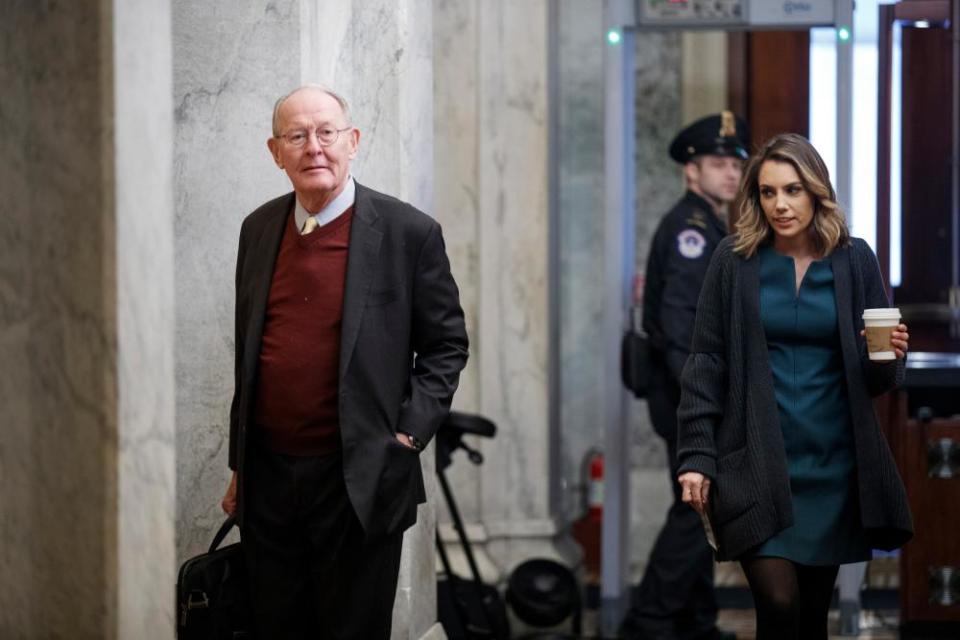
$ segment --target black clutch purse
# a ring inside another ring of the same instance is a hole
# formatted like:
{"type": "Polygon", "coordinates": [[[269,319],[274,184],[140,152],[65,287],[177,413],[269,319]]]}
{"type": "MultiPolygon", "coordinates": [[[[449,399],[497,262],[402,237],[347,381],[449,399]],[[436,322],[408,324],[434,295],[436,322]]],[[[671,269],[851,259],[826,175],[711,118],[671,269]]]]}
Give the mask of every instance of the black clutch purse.
{"type": "Polygon", "coordinates": [[[250,612],[246,568],[241,542],[217,549],[237,521],[231,516],[222,525],[212,541],[208,552],[189,559],[180,566],[177,583],[177,640],[253,640],[252,616],[250,612]]]}

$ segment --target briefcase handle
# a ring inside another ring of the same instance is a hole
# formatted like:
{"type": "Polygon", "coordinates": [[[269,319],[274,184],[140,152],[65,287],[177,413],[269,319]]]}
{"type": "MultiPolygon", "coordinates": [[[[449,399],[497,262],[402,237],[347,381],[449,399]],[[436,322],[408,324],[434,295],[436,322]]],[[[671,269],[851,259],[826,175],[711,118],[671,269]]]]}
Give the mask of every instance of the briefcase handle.
{"type": "Polygon", "coordinates": [[[216,534],[209,548],[208,553],[213,553],[220,545],[233,527],[237,524],[236,517],[231,515],[224,522],[216,534]]]}

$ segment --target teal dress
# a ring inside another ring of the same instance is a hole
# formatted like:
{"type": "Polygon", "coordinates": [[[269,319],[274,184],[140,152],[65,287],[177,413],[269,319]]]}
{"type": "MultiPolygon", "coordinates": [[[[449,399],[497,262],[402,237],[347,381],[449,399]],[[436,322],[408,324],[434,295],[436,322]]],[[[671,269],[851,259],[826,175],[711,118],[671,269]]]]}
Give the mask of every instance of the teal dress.
{"type": "Polygon", "coordinates": [[[837,321],[833,273],[829,258],[812,262],[797,293],[793,259],[766,246],[760,249],[760,306],[786,454],[794,514],[794,524],[761,544],[751,555],[782,557],[804,565],[837,565],[870,559],[870,552],[861,525],[856,487],[854,445],[837,321]]]}

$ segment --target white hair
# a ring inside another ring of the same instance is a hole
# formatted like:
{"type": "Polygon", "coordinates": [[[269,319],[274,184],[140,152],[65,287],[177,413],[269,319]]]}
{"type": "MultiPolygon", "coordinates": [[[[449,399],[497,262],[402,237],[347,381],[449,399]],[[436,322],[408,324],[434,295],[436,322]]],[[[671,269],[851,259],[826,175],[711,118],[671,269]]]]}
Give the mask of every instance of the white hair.
{"type": "Polygon", "coordinates": [[[284,102],[293,95],[302,90],[309,89],[319,90],[333,98],[340,106],[349,123],[349,107],[345,98],[333,90],[326,86],[319,84],[304,84],[279,98],[274,105],[272,120],[272,129],[273,137],[280,137],[281,133],[279,130],[279,111],[284,102]]]}

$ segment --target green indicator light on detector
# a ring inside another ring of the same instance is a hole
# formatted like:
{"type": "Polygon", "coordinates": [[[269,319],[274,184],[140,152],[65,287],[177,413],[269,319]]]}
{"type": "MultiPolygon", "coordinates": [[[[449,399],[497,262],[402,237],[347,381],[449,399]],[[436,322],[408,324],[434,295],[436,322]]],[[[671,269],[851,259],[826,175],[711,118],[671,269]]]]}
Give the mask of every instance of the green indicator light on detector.
{"type": "Polygon", "coordinates": [[[615,29],[610,29],[607,34],[607,39],[610,44],[615,45],[620,43],[621,39],[621,35],[619,31],[615,29]]]}
{"type": "Polygon", "coordinates": [[[851,32],[849,28],[845,26],[842,26],[837,29],[837,37],[840,42],[845,42],[849,41],[851,36],[851,32]]]}

